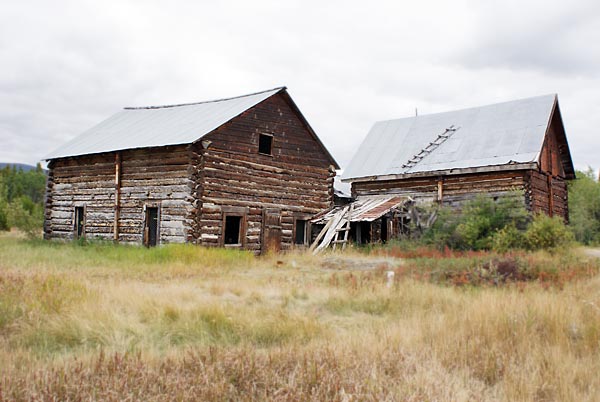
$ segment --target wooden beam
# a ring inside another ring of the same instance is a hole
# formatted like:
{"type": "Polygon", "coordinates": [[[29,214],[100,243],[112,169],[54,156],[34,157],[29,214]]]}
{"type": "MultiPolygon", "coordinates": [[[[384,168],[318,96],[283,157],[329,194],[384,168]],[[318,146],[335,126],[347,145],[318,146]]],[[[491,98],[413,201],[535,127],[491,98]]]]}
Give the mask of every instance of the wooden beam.
{"type": "Polygon", "coordinates": [[[499,172],[523,170],[538,169],[538,162],[528,162],[526,163],[520,163],[500,165],[495,165],[467,168],[459,168],[435,171],[418,172],[401,174],[393,174],[374,176],[370,176],[355,178],[347,178],[340,180],[343,182],[355,183],[381,181],[386,181],[413,178],[422,177],[429,177],[458,175],[489,172],[499,172]]]}
{"type": "Polygon", "coordinates": [[[553,187],[552,178],[552,174],[548,174],[547,176],[548,192],[548,196],[549,200],[548,209],[549,216],[551,217],[553,216],[554,204],[553,187]]]}
{"type": "Polygon", "coordinates": [[[120,204],[120,196],[121,182],[122,166],[121,153],[116,151],[115,156],[115,186],[114,199],[115,197],[114,206],[114,219],[113,240],[118,243],[119,240],[119,226],[120,204]]]}

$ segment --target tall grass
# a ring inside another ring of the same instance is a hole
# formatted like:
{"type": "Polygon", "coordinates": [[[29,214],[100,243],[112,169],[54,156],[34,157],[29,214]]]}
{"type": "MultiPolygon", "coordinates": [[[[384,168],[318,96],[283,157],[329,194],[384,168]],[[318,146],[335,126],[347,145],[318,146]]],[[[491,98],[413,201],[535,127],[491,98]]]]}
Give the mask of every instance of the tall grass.
{"type": "MultiPolygon", "coordinates": [[[[259,258],[243,253],[175,245],[153,250],[98,244],[85,246],[39,243],[0,237],[0,400],[94,400],[117,399],[158,400],[522,400],[596,401],[600,391],[600,289],[596,262],[570,254],[519,254],[520,264],[558,273],[581,269],[584,274],[562,281],[562,286],[546,286],[545,279],[537,277],[526,282],[516,281],[496,286],[454,286],[452,281],[437,282],[405,273],[422,266],[425,270],[469,270],[500,256],[484,254],[409,258],[397,269],[397,280],[388,288],[384,267],[372,270],[343,270],[343,262],[355,255],[316,257],[299,253],[259,258]],[[330,269],[332,259],[343,261],[330,269]]],[[[371,258],[361,254],[360,262],[371,258]]]]}

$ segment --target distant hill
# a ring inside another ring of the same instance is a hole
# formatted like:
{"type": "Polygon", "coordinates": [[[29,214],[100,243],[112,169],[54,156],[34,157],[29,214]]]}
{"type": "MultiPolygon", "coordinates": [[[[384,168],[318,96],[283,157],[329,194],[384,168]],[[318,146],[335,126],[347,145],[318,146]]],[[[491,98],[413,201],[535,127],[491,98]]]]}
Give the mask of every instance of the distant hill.
{"type": "Polygon", "coordinates": [[[0,162],[0,169],[2,169],[6,167],[7,166],[16,166],[18,170],[19,168],[25,171],[35,170],[36,168],[37,167],[28,164],[16,163],[8,163],[0,162]]]}

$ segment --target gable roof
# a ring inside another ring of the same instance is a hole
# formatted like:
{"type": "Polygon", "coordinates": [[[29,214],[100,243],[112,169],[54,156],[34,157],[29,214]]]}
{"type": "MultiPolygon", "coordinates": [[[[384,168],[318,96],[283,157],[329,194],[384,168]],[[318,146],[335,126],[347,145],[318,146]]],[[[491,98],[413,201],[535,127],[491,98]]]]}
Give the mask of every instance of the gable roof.
{"type": "Polygon", "coordinates": [[[127,107],[66,143],[45,157],[45,160],[130,149],[185,144],[192,143],[256,105],[276,94],[282,92],[308,129],[311,134],[323,149],[337,168],[337,164],[323,145],[287,93],[285,86],[236,97],[203,102],[174,105],[139,107],[127,107]]]}
{"type": "MultiPolygon", "coordinates": [[[[343,181],[354,181],[361,178],[377,179],[386,176],[402,177],[433,172],[460,173],[461,169],[474,168],[489,168],[504,165],[514,168],[532,167],[538,160],[553,113],[559,113],[556,94],[552,94],[462,110],[377,122],[372,128],[345,170],[343,176],[343,181]]],[[[565,155],[572,167],[567,146],[565,155]]]]}

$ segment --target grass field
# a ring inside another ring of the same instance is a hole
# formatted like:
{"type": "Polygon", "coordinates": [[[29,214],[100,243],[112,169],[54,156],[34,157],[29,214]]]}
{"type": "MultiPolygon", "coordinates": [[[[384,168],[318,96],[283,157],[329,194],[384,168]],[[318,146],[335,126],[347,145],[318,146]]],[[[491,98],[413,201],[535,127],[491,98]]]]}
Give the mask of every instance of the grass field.
{"type": "Polygon", "coordinates": [[[600,399],[600,281],[598,260],[577,253],[500,255],[404,250],[392,248],[315,257],[300,253],[258,258],[241,252],[176,245],[152,249],[96,244],[84,246],[23,240],[13,235],[0,235],[0,400],[440,400],[591,401],[600,399]],[[386,286],[387,270],[396,271],[394,285],[386,286]]]}

